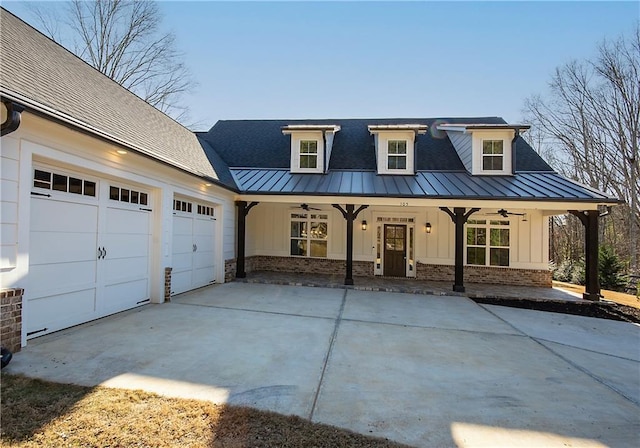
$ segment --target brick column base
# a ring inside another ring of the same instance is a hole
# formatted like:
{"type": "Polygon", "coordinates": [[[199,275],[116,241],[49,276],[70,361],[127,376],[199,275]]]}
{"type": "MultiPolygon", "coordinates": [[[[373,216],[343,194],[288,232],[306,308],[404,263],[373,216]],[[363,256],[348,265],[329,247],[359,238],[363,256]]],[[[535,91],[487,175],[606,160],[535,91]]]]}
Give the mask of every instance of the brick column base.
{"type": "Polygon", "coordinates": [[[22,298],[25,290],[19,288],[14,288],[10,289],[0,290],[0,343],[9,350],[14,353],[20,351],[21,347],[22,319],[22,298]]]}
{"type": "Polygon", "coordinates": [[[164,298],[165,302],[170,302],[171,300],[171,279],[172,267],[166,267],[165,270],[164,294],[164,298]]]}

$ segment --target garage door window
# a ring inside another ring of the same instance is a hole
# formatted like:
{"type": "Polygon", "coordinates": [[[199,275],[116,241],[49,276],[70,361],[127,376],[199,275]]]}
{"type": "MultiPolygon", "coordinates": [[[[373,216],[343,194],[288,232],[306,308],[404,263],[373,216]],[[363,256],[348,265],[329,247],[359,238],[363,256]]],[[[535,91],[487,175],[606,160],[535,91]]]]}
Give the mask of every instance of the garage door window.
{"type": "Polygon", "coordinates": [[[96,182],[91,181],[63,174],[45,170],[35,169],[33,185],[34,187],[58,191],[87,196],[96,197],[96,182]]]}
{"type": "Polygon", "coordinates": [[[213,217],[214,215],[214,208],[209,206],[206,206],[198,204],[197,209],[197,213],[200,215],[210,216],[213,217]]]}
{"type": "Polygon", "coordinates": [[[192,212],[192,208],[193,204],[190,202],[179,200],[174,200],[173,210],[176,211],[180,211],[190,213],[192,212]]]}
{"type": "Polygon", "coordinates": [[[114,186],[110,186],[110,199],[112,200],[134,204],[148,205],[148,194],[134,190],[114,186]]]}

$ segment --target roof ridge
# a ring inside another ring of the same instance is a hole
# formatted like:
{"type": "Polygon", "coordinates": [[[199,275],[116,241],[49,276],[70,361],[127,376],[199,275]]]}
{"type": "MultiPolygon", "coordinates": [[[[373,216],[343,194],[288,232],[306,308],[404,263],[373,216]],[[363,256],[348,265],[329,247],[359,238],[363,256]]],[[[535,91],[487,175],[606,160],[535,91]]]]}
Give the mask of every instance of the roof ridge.
{"type": "Polygon", "coordinates": [[[321,118],[274,118],[242,119],[220,119],[215,123],[222,122],[285,122],[289,121],[294,122],[303,122],[326,121],[334,120],[337,121],[361,121],[384,120],[400,120],[404,121],[415,120],[467,120],[495,119],[504,120],[504,118],[499,116],[461,116],[459,117],[380,117],[350,118],[329,117],[321,118]]]}

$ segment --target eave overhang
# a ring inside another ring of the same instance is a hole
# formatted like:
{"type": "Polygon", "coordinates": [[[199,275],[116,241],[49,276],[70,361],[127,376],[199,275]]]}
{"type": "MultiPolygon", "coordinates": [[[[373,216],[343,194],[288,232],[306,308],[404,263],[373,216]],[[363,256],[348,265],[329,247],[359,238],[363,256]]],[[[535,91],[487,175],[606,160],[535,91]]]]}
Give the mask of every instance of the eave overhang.
{"type": "Polygon", "coordinates": [[[519,132],[525,131],[530,129],[532,125],[524,124],[458,124],[460,123],[452,124],[445,124],[447,123],[436,126],[438,130],[446,131],[467,132],[477,130],[511,130],[519,132]]]}
{"type": "Polygon", "coordinates": [[[190,168],[170,159],[151,152],[132,143],[114,136],[108,133],[65,113],[38,102],[18,93],[9,90],[0,85],[0,95],[5,98],[21,106],[24,110],[43,117],[51,119],[63,125],[79,131],[138,154],[184,172],[198,177],[205,181],[216,185],[227,190],[237,193],[239,190],[224,184],[218,179],[201,172],[197,172],[190,168]]]}

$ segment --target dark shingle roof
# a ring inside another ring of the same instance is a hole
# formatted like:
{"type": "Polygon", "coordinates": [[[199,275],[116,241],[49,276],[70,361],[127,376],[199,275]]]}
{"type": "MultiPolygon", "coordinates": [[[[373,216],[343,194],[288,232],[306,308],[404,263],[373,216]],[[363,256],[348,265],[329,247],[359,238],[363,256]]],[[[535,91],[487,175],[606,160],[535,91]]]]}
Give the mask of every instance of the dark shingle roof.
{"type": "Polygon", "coordinates": [[[219,177],[204,153],[198,140],[192,132],[99,72],[68,51],[4,9],[0,9],[0,91],[3,95],[31,108],[71,123],[91,132],[194,174],[215,179],[219,177]]]}
{"type": "MultiPolygon", "coordinates": [[[[442,171],[465,170],[451,142],[444,131],[437,130],[436,126],[443,123],[490,124],[502,124],[507,123],[500,117],[477,117],[475,118],[405,119],[340,119],[304,120],[244,120],[218,121],[209,132],[198,134],[201,138],[208,142],[226,163],[230,167],[275,168],[288,168],[290,164],[290,136],[282,134],[282,127],[293,124],[340,125],[341,129],[335,136],[331,157],[328,170],[376,170],[376,165],[374,140],[366,126],[374,124],[421,124],[429,126],[429,131],[417,137],[416,171],[442,171]]],[[[553,171],[523,139],[519,138],[516,144],[516,170],[521,171],[553,171]]]]}

